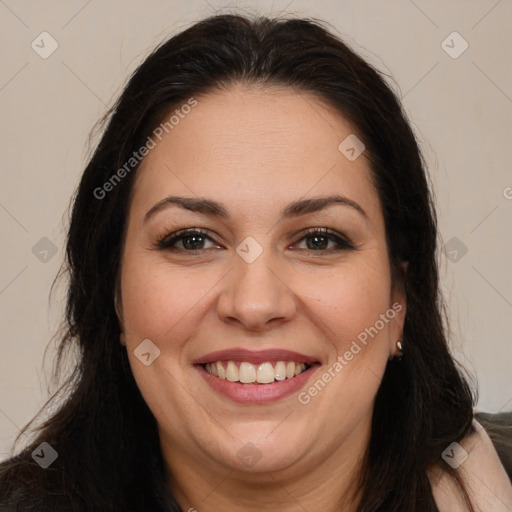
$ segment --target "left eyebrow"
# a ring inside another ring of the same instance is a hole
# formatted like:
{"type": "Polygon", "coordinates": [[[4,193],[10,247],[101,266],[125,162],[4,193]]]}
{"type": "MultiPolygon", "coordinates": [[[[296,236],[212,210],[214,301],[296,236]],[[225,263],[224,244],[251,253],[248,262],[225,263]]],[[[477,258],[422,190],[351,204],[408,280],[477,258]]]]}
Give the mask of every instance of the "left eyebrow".
{"type": "Polygon", "coordinates": [[[350,207],[354,209],[366,218],[368,218],[367,214],[359,204],[352,200],[343,196],[337,195],[331,195],[329,196],[305,199],[296,201],[286,206],[282,212],[282,217],[286,218],[293,217],[316,212],[328,207],[336,204],[350,207]]]}
{"type": "MultiPolygon", "coordinates": [[[[206,215],[224,218],[229,218],[229,214],[227,208],[219,202],[205,198],[200,197],[196,198],[173,196],[169,196],[156,203],[145,215],[144,222],[147,222],[153,215],[171,205],[175,205],[188,210],[206,215]]],[[[361,206],[356,202],[343,196],[337,195],[330,195],[321,197],[311,198],[294,201],[286,206],[281,213],[281,218],[289,218],[296,217],[307,214],[317,212],[330,206],[337,205],[347,206],[355,210],[364,217],[368,218],[367,214],[361,206]]]]}

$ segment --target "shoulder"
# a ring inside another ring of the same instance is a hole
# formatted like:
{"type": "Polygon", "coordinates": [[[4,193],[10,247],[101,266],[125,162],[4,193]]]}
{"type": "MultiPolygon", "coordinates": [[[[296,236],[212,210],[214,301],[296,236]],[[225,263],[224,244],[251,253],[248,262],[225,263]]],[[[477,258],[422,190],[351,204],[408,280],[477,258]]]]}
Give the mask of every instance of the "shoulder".
{"type": "Polygon", "coordinates": [[[444,468],[444,464],[451,466],[456,472],[466,489],[476,512],[510,512],[512,508],[512,485],[510,479],[497,451],[486,430],[478,420],[474,419],[472,431],[460,442],[449,445],[442,455],[443,463],[430,471],[429,475],[435,500],[441,512],[466,512],[468,508],[464,501],[460,486],[452,474],[444,468]]]}
{"type": "Polygon", "coordinates": [[[490,438],[507,473],[512,482],[512,412],[493,414],[485,413],[477,413],[475,416],[478,421],[485,429],[490,438]]]}

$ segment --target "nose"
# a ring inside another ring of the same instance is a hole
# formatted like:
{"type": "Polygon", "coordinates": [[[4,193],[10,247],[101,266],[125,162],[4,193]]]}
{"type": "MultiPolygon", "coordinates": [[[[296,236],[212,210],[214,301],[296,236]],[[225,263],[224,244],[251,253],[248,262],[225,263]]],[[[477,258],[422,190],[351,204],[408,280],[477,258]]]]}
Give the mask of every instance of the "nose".
{"type": "Polygon", "coordinates": [[[266,331],[293,318],[296,312],[297,304],[294,294],[285,281],[277,275],[278,266],[265,256],[265,252],[252,263],[248,263],[241,258],[235,255],[235,268],[230,272],[218,299],[217,312],[218,316],[223,322],[239,325],[250,331],[266,331]]]}

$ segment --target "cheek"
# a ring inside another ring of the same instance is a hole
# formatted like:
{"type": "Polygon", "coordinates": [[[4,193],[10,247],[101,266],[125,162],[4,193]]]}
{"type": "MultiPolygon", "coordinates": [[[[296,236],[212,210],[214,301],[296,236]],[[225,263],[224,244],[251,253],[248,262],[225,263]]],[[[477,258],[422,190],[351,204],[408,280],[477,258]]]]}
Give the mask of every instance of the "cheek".
{"type": "Polygon", "coordinates": [[[158,255],[126,257],[123,265],[122,282],[122,295],[127,345],[132,348],[147,337],[160,347],[170,352],[178,353],[180,347],[189,335],[190,324],[201,309],[201,305],[208,301],[208,293],[223,274],[207,270],[174,268],[158,255]]]}
{"type": "Polygon", "coordinates": [[[126,344],[133,375],[146,402],[156,417],[164,423],[174,421],[168,418],[169,414],[186,406],[190,401],[189,386],[183,379],[183,370],[188,340],[192,339],[204,310],[208,305],[208,293],[219,279],[214,276],[215,272],[203,272],[173,268],[170,264],[157,255],[139,254],[135,253],[126,257],[123,263],[122,279],[121,283],[126,344]],[[145,366],[137,360],[135,350],[144,339],[150,339],[160,350],[160,357],[149,366],[145,366]]]}
{"type": "Polygon", "coordinates": [[[335,343],[338,352],[344,352],[357,337],[376,322],[389,308],[390,286],[389,272],[386,271],[386,266],[367,263],[362,260],[330,272],[323,272],[309,273],[301,281],[300,285],[304,299],[313,316],[317,318],[316,324],[325,326],[325,335],[335,343]]]}

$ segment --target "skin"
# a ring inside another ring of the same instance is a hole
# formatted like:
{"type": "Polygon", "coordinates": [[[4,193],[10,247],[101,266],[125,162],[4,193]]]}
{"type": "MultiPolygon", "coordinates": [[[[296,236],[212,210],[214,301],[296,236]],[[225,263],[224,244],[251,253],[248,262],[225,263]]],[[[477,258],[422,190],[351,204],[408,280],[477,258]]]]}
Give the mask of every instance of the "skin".
{"type": "Polygon", "coordinates": [[[349,498],[369,440],[373,401],[389,358],[397,354],[396,341],[401,338],[406,307],[404,295],[392,286],[382,210],[365,154],[350,162],[338,149],[339,143],[356,130],[315,96],[285,88],[238,85],[196,98],[199,104],[146,156],[139,169],[129,212],[117,306],[122,335],[138,387],[157,420],[170,487],[184,511],[339,510],[339,502],[345,500],[345,511],[355,510],[357,498],[349,498]],[[298,401],[296,394],[271,404],[238,404],[212,390],[191,362],[209,352],[237,347],[251,349],[282,348],[313,356],[322,364],[304,387],[306,390],[327,371],[361,333],[398,301],[403,308],[306,406],[298,401]],[[170,205],[144,221],[144,216],[157,202],[170,195],[209,198],[224,204],[230,217],[217,218],[170,205]],[[281,219],[281,210],[294,200],[335,194],[344,196],[359,204],[367,216],[348,206],[338,205],[293,218],[281,219]],[[198,254],[191,255],[178,240],[175,251],[156,248],[157,239],[184,228],[201,228],[210,234],[198,254]],[[313,250],[302,237],[304,228],[329,228],[350,238],[356,248],[334,251],[335,241],[324,250],[313,250]],[[162,351],[150,366],[143,365],[133,353],[143,339],[149,339],[162,351]],[[250,235],[264,250],[254,262],[248,263],[235,252],[238,245],[250,235]],[[260,459],[249,468],[236,454],[247,442],[255,446],[260,459]]]}

